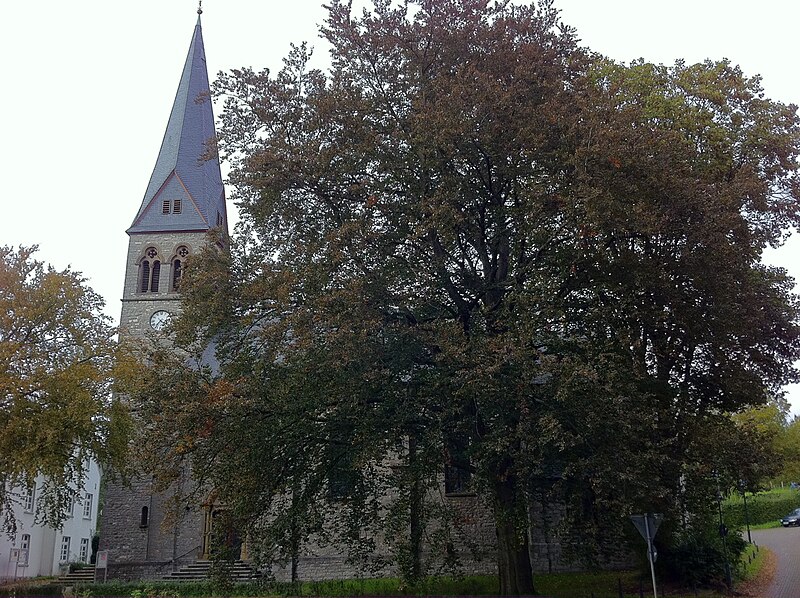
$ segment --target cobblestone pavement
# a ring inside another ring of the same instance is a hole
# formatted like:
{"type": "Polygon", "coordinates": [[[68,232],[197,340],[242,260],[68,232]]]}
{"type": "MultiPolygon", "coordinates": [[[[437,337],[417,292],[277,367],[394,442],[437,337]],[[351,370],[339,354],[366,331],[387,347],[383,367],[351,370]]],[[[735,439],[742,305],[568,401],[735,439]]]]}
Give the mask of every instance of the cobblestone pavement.
{"type": "Polygon", "coordinates": [[[773,582],[762,598],[800,598],[800,528],[774,528],[776,529],[757,530],[751,531],[753,541],[761,547],[767,547],[775,553],[778,559],[777,568],[773,582]]]}

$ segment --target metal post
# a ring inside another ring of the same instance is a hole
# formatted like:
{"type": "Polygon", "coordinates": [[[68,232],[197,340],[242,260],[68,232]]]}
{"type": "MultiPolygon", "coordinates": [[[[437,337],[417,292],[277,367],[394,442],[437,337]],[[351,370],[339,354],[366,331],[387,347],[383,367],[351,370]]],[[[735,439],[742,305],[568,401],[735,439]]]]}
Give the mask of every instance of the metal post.
{"type": "Polygon", "coordinates": [[[752,544],[751,531],[750,531],[748,510],[746,496],[746,489],[743,490],[744,510],[745,518],[748,540],[748,542],[752,544]]]}
{"type": "Polygon", "coordinates": [[[648,553],[648,559],[650,563],[650,567],[653,587],[654,598],[658,598],[657,596],[656,581],[654,569],[653,549],[652,542],[652,538],[650,533],[649,522],[650,513],[645,513],[644,520],[645,527],[647,539],[648,553]]]}
{"type": "Polygon", "coordinates": [[[719,519],[719,533],[722,539],[725,562],[726,580],[729,590],[733,590],[733,582],[727,547],[727,543],[726,539],[727,531],[724,525],[722,505],[722,496],[718,486],[717,492],[719,519]]]}

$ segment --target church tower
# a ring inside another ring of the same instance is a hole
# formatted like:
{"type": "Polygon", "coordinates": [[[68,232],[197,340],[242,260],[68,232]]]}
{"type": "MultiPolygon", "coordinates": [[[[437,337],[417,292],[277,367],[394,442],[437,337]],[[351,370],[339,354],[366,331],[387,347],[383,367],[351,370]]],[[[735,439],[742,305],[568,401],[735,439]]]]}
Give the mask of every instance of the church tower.
{"type": "MultiPolygon", "coordinates": [[[[161,329],[180,308],[180,280],[185,261],[203,246],[211,229],[218,228],[227,236],[227,215],[219,162],[213,147],[215,129],[200,18],[198,17],[160,150],[142,201],[128,230],[129,240],[120,324],[122,336],[142,337],[161,329]]],[[[195,561],[206,551],[208,513],[199,505],[186,504],[179,517],[173,517],[166,528],[164,522],[172,500],[180,500],[186,489],[178,487],[168,493],[154,493],[149,479],[142,478],[125,485],[112,481],[107,484],[101,527],[100,550],[108,550],[108,578],[132,579],[161,577],[180,566],[195,561]]]]}
{"type": "Polygon", "coordinates": [[[205,241],[209,230],[217,226],[227,233],[227,216],[219,163],[211,143],[215,137],[214,120],[200,20],[199,16],[160,150],[142,202],[129,229],[129,243],[120,323],[124,333],[139,336],[153,329],[159,330],[179,307],[179,286],[183,264],[205,241]]]}

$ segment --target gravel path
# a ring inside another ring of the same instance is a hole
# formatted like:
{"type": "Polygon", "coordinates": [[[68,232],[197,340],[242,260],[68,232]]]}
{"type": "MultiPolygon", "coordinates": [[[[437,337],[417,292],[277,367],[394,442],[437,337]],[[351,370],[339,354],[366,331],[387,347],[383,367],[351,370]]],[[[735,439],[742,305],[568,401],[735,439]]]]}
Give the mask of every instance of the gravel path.
{"type": "Polygon", "coordinates": [[[772,583],[761,598],[800,598],[800,528],[774,528],[776,529],[757,530],[751,531],[754,542],[773,551],[777,557],[777,569],[772,583]]]}

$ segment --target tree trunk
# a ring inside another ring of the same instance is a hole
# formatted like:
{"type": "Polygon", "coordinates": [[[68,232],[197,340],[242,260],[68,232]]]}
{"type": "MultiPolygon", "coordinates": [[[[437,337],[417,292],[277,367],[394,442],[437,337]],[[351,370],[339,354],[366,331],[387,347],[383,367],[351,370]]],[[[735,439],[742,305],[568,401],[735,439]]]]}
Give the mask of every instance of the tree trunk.
{"type": "Polygon", "coordinates": [[[296,504],[295,502],[297,490],[293,488],[292,495],[292,509],[290,527],[290,541],[291,563],[291,583],[295,585],[298,581],[298,572],[300,545],[300,531],[297,519],[296,504]]]}
{"type": "Polygon", "coordinates": [[[523,493],[520,492],[516,479],[508,474],[495,483],[495,507],[494,511],[497,537],[499,582],[501,595],[530,595],[535,594],[529,551],[528,532],[528,512],[523,493]]]}
{"type": "Polygon", "coordinates": [[[296,532],[296,527],[293,523],[291,534],[292,534],[291,543],[291,583],[295,584],[299,581],[298,578],[299,552],[299,543],[296,532]]]}
{"type": "Polygon", "coordinates": [[[423,491],[417,470],[417,446],[416,439],[413,435],[409,437],[409,465],[413,479],[410,490],[410,551],[411,561],[410,574],[411,580],[415,583],[421,579],[422,573],[423,510],[423,491]]]}

